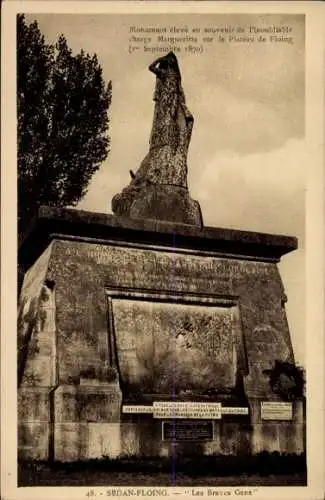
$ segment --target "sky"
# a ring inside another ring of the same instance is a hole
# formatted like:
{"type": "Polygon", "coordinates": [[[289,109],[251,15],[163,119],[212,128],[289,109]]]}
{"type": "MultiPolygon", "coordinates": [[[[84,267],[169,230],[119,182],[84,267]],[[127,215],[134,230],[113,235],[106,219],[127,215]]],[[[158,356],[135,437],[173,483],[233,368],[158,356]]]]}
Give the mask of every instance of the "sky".
{"type": "MultiPolygon", "coordinates": [[[[149,64],[163,53],[144,52],[143,44],[139,42],[140,49],[130,53],[130,26],[145,27],[149,26],[187,28],[191,37],[193,28],[233,28],[245,29],[243,36],[248,36],[249,25],[262,30],[274,26],[289,27],[291,33],[282,35],[293,40],[271,42],[266,34],[267,42],[228,42],[220,42],[217,35],[213,41],[203,44],[203,53],[191,54],[184,51],[186,44],[175,44],[183,48],[177,55],[182,75],[182,83],[188,107],[194,116],[194,127],[188,157],[188,180],[191,197],[200,201],[205,226],[225,227],[295,236],[299,238],[299,249],[283,258],[279,267],[288,298],[286,309],[296,360],[300,365],[305,363],[305,172],[308,161],[304,127],[305,119],[304,17],[297,15],[182,14],[162,15],[102,14],[98,15],[58,14],[32,14],[25,16],[28,23],[36,19],[47,42],[53,43],[62,32],[75,54],[82,49],[91,54],[96,53],[103,70],[104,80],[112,80],[113,90],[110,118],[111,151],[92,180],[87,194],[77,207],[85,210],[111,212],[111,198],[130,182],[129,169],[136,171],[147,152],[153,114],[154,77],[148,70],[149,64]]],[[[155,37],[149,34],[133,33],[137,36],[155,37]]],[[[153,39],[148,45],[158,46],[153,39]]]]}

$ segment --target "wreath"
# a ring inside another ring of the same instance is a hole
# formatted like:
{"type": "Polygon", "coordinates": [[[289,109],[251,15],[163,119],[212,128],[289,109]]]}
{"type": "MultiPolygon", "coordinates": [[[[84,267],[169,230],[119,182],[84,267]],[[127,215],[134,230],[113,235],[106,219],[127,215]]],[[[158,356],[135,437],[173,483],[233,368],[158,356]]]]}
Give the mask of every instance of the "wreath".
{"type": "Polygon", "coordinates": [[[292,363],[285,361],[276,360],[272,369],[262,371],[269,376],[269,381],[272,391],[283,399],[289,401],[296,399],[302,398],[304,394],[305,381],[303,368],[299,367],[292,363]]]}

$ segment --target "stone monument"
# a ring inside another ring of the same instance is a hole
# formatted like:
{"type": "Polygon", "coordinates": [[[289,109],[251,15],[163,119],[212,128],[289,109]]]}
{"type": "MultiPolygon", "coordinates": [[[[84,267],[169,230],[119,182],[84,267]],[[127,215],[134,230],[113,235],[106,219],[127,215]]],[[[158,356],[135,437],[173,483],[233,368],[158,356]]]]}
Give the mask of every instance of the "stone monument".
{"type": "Polygon", "coordinates": [[[293,237],[218,228],[203,227],[199,203],[190,199],[187,183],[187,153],[194,119],[186,107],[177,58],[171,53],[154,62],[149,69],[156,74],[155,109],[149,152],[126,188],[112,200],[114,215],[42,207],[20,246],[19,259],[26,272],[19,302],[18,334],[19,456],[26,458],[53,459],[65,461],[90,458],[130,456],[150,457],[193,454],[252,454],[262,451],[302,452],[305,446],[303,400],[284,401],[272,390],[267,373],[277,361],[295,364],[285,309],[286,297],[277,264],[283,255],[297,249],[297,240],[293,237]]]}
{"type": "Polygon", "coordinates": [[[149,151],[135,174],[131,173],[132,181],[121,193],[115,196],[112,201],[112,208],[115,215],[139,218],[140,217],[178,222],[202,226],[202,219],[200,207],[197,201],[192,200],[189,195],[187,181],[187,155],[192,132],[194,118],[186,105],[184,93],[181,82],[181,76],[177,59],[172,51],[165,56],[158,59],[150,65],[149,70],[156,75],[156,85],[154,97],[155,105],[149,151]]]}

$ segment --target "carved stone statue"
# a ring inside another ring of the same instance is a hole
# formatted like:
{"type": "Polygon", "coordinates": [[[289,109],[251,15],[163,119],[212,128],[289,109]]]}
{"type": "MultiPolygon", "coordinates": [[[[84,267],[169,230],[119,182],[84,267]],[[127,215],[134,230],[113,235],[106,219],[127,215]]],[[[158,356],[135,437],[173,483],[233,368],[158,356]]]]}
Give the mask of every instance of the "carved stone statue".
{"type": "Polygon", "coordinates": [[[166,56],[158,59],[151,64],[149,68],[156,76],[156,85],[154,97],[155,105],[154,116],[150,140],[150,148],[138,171],[134,180],[145,178],[155,183],[164,184],[172,184],[187,187],[187,154],[193,126],[193,117],[186,106],[184,93],[181,84],[181,77],[176,56],[171,52],[166,56]]]}
{"type": "Polygon", "coordinates": [[[180,71],[175,53],[171,52],[156,60],[149,66],[149,70],[156,75],[156,84],[154,96],[155,105],[153,122],[149,144],[149,151],[135,174],[130,170],[131,182],[121,193],[115,196],[112,201],[113,212],[117,215],[136,217],[156,218],[169,221],[181,222],[189,224],[202,225],[202,218],[199,204],[189,197],[187,182],[187,157],[194,119],[185,102],[185,96],[182,88],[180,71]]]}

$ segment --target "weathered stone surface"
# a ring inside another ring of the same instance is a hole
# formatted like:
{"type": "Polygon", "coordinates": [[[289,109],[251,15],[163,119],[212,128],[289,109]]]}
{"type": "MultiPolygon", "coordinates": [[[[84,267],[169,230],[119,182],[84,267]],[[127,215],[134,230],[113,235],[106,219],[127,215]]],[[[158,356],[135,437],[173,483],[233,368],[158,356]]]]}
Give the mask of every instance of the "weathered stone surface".
{"type": "Polygon", "coordinates": [[[158,219],[202,226],[202,217],[198,202],[191,200],[187,187],[187,156],[194,120],[185,103],[185,97],[181,83],[181,76],[176,56],[171,52],[152,63],[149,68],[156,76],[156,87],[154,96],[155,104],[154,116],[151,134],[149,151],[134,175],[132,171],[132,180],[122,193],[115,196],[112,201],[112,209],[115,214],[120,216],[158,219]]]}
{"type": "Polygon", "coordinates": [[[270,423],[266,423],[254,425],[251,438],[252,446],[252,452],[257,454],[263,451],[273,452],[276,451],[283,453],[295,453],[299,454],[305,452],[304,431],[304,424],[295,424],[284,422],[274,422],[270,423]]]}
{"type": "Polygon", "coordinates": [[[54,315],[55,304],[52,290],[49,290],[47,286],[44,282],[52,249],[51,243],[44,252],[36,261],[26,274],[24,280],[24,287],[20,295],[19,301],[17,329],[18,337],[17,341],[18,345],[18,383],[25,385],[49,386],[53,381],[53,365],[55,354],[54,333],[55,329],[53,313],[54,315]]]}
{"type": "Polygon", "coordinates": [[[55,281],[56,297],[56,327],[58,332],[57,349],[60,383],[68,383],[81,377],[83,371],[93,372],[99,383],[107,381],[107,376],[115,376],[106,368],[108,357],[107,334],[107,300],[105,294],[105,288],[123,287],[127,289],[146,289],[156,293],[160,292],[186,294],[186,293],[217,297],[227,296],[240,297],[238,304],[240,320],[242,327],[237,344],[239,357],[244,371],[254,371],[254,376],[248,375],[245,382],[248,391],[257,391],[268,394],[270,390],[268,378],[262,371],[271,367],[275,358],[292,361],[292,352],[289,334],[282,305],[283,286],[275,264],[215,257],[190,255],[147,249],[127,248],[89,243],[56,241],[52,250],[51,269],[47,275],[47,279],[55,281]],[[241,353],[243,342],[247,353],[248,367],[241,353]],[[280,342],[274,343],[274,336],[281,333],[280,342]],[[272,332],[272,336],[263,334],[265,328],[272,332]],[[257,335],[263,345],[258,349],[257,335]],[[259,356],[261,349],[264,353],[263,360],[259,356]]]}
{"type": "Polygon", "coordinates": [[[124,300],[117,299],[114,303],[114,316],[116,344],[120,373],[124,389],[124,397],[132,397],[132,393],[153,394],[170,394],[187,396],[210,395],[216,392],[233,388],[236,382],[236,361],[233,349],[234,341],[234,315],[231,307],[217,307],[171,303],[158,303],[146,301],[124,300]]]}
{"type": "MultiPolygon", "coordinates": [[[[110,289],[121,287],[126,290],[137,290],[146,289],[154,293],[166,292],[172,296],[169,302],[173,302],[173,294],[184,294],[203,295],[202,306],[206,297],[239,297],[238,307],[241,330],[238,334],[237,347],[237,356],[240,361],[244,374],[254,370],[254,376],[249,374],[245,380],[248,393],[270,394],[269,379],[262,371],[270,368],[275,358],[289,361],[293,359],[289,333],[282,304],[283,286],[275,263],[248,261],[207,256],[199,256],[148,249],[127,248],[79,242],[69,242],[57,241],[54,247],[49,280],[55,277],[57,298],[57,327],[60,334],[58,341],[58,351],[61,383],[69,383],[69,378],[78,377],[85,366],[98,372],[98,380],[104,380],[104,368],[107,357],[101,340],[107,329],[107,300],[105,296],[105,288],[110,289]],[[261,360],[255,337],[263,330],[266,324],[272,329],[273,335],[260,334],[264,356],[261,360]],[[274,335],[281,335],[281,340],[274,345],[274,335]],[[83,273],[75,273],[78,267],[83,269],[83,273]],[[248,365],[242,352],[247,352],[248,365]],[[90,297],[92,306],[88,308],[90,297]]],[[[113,298],[113,308],[118,304],[113,298]]]]}
{"type": "Polygon", "coordinates": [[[74,239],[91,238],[101,243],[117,241],[140,246],[163,246],[173,251],[175,249],[192,251],[199,256],[203,251],[215,256],[234,257],[247,259],[279,261],[281,257],[297,248],[297,239],[291,236],[277,235],[232,229],[208,227],[199,228],[195,226],[150,219],[136,219],[117,217],[112,215],[69,209],[42,206],[39,210],[38,217],[34,219],[19,248],[19,258],[22,268],[26,271],[30,268],[49,245],[56,233],[69,240],[74,239]]]}
{"type": "Polygon", "coordinates": [[[146,415],[134,422],[121,422],[121,449],[125,450],[125,454],[129,455],[146,456],[180,456],[196,454],[208,455],[219,454],[231,455],[238,454],[248,454],[251,449],[251,435],[248,427],[238,422],[225,422],[213,421],[213,438],[207,442],[203,441],[176,442],[162,440],[162,423],[154,420],[149,416],[146,415]]]}
{"type": "MultiPolygon", "coordinates": [[[[292,421],[281,421],[277,420],[271,421],[263,421],[261,418],[261,398],[251,398],[249,403],[250,407],[250,419],[252,426],[252,432],[250,437],[252,453],[259,453],[262,451],[277,451],[285,453],[301,453],[306,450],[305,427],[305,419],[304,400],[297,400],[292,402],[292,421]]],[[[268,400],[275,400],[275,396],[273,395],[268,400]]]]}
{"type": "Polygon", "coordinates": [[[88,440],[89,444],[88,455],[89,458],[100,458],[104,457],[115,458],[119,456],[123,450],[121,449],[120,423],[90,423],[88,426],[88,440]]]}
{"type": "Polygon", "coordinates": [[[37,460],[45,460],[49,458],[49,424],[46,422],[35,422],[32,421],[28,422],[18,422],[18,458],[37,460]]]}
{"type": "Polygon", "coordinates": [[[49,403],[49,389],[42,387],[21,387],[18,394],[18,420],[21,422],[47,422],[50,420],[49,403]]]}
{"type": "Polygon", "coordinates": [[[85,386],[77,385],[73,386],[69,385],[61,385],[55,391],[55,411],[54,416],[55,422],[91,422],[104,423],[119,422],[120,418],[122,396],[118,387],[112,387],[112,385],[96,385],[85,386]]]}
{"type": "Polygon", "coordinates": [[[191,199],[188,190],[178,186],[170,185],[158,185],[146,183],[142,183],[123,190],[121,194],[113,198],[112,205],[113,211],[116,215],[126,217],[156,219],[193,225],[202,227],[203,223],[200,206],[198,202],[191,199]]]}
{"type": "MultiPolygon", "coordinates": [[[[71,460],[108,453],[114,456],[118,453],[168,456],[174,452],[172,446],[161,441],[161,423],[151,416],[121,415],[122,395],[137,403],[141,397],[168,399],[175,397],[190,401],[196,391],[215,390],[213,397],[222,401],[248,399],[250,429],[244,416],[222,417],[222,421],[215,424],[213,442],[197,444],[199,453],[237,453],[264,449],[299,450],[304,448],[304,428],[303,413],[298,403],[294,409],[292,422],[283,422],[275,435],[274,422],[261,423],[260,400],[276,400],[264,371],[272,366],[275,359],[294,361],[284,306],[285,294],[276,263],[280,256],[296,247],[295,238],[209,228],[200,231],[189,226],[142,220],[125,220],[114,217],[68,210],[43,210],[39,220],[20,250],[26,256],[25,265],[31,265],[23,286],[19,320],[22,344],[26,346],[27,358],[22,375],[20,413],[20,423],[26,425],[20,433],[20,450],[27,457],[35,442],[34,456],[47,456],[49,447],[37,439],[31,425],[44,418],[43,434],[48,441],[54,432],[54,454],[57,459],[71,460]],[[30,399],[33,409],[27,411],[25,389],[35,390],[30,399]],[[27,383],[28,369],[37,372],[42,378],[27,383]],[[37,260],[38,253],[45,247],[47,251],[37,260]],[[37,395],[39,388],[44,388],[43,397],[37,395]],[[294,442],[289,443],[290,425],[294,442]],[[44,404],[44,414],[38,408],[44,404]]],[[[193,452],[192,445],[178,443],[176,451],[179,455],[193,452]]]]}
{"type": "Polygon", "coordinates": [[[71,461],[89,458],[89,433],[88,424],[84,422],[58,422],[55,424],[54,439],[54,455],[56,460],[63,461],[71,461]]]}
{"type": "MultiPolygon", "coordinates": [[[[35,386],[39,387],[42,386],[49,387],[55,384],[56,360],[55,325],[55,300],[53,288],[44,282],[43,286],[39,285],[33,291],[31,295],[27,294],[21,298],[21,303],[18,324],[19,348],[18,355],[19,371],[18,375],[19,383],[22,387],[35,386]]],[[[27,281],[29,276],[27,273],[27,281]]]]}
{"type": "Polygon", "coordinates": [[[226,455],[237,455],[242,454],[249,453],[249,441],[243,440],[243,436],[245,439],[245,426],[243,430],[243,435],[241,432],[241,428],[244,426],[239,422],[235,422],[229,423],[223,422],[219,422],[215,424],[219,432],[220,446],[219,453],[226,455]]]}

